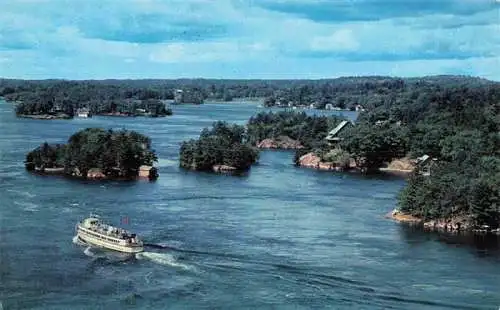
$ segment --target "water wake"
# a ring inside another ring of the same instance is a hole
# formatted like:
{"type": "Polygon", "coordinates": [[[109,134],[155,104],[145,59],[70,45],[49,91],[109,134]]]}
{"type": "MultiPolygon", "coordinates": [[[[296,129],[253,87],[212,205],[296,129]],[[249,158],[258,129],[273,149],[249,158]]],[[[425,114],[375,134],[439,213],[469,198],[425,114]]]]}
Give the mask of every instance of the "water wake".
{"type": "Polygon", "coordinates": [[[136,259],[140,260],[142,259],[146,259],[151,261],[162,265],[174,267],[179,268],[186,270],[194,270],[194,267],[190,266],[180,263],[175,259],[173,255],[165,253],[146,252],[136,253],[136,259]]]}
{"type": "Polygon", "coordinates": [[[77,245],[85,246],[89,246],[88,244],[81,239],[76,235],[72,238],[72,242],[77,245]]]}
{"type": "Polygon", "coordinates": [[[96,255],[91,251],[91,247],[89,245],[84,251],[83,253],[88,256],[90,257],[94,257],[96,255]]]}
{"type": "Polygon", "coordinates": [[[27,201],[22,202],[18,201],[14,201],[14,204],[19,206],[22,207],[23,211],[34,212],[39,211],[39,205],[36,204],[31,202],[25,202],[27,201]]]}

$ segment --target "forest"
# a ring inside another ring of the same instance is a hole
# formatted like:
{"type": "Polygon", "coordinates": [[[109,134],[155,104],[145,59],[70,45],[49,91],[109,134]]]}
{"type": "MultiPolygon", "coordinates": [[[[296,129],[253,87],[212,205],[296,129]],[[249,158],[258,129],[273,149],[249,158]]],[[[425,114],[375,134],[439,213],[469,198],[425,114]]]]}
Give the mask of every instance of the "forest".
{"type": "Polygon", "coordinates": [[[312,106],[317,109],[323,109],[328,108],[344,110],[370,110],[382,105],[390,105],[394,101],[407,96],[412,93],[426,91],[430,88],[435,88],[465,85],[473,87],[483,85],[487,85],[491,82],[485,79],[462,76],[433,76],[414,78],[402,78],[378,76],[371,76],[367,77],[342,77],[337,79],[308,81],[296,81],[274,91],[272,95],[265,97],[264,106],[279,106],[283,107],[294,106],[312,106]]]}
{"type": "Polygon", "coordinates": [[[199,139],[193,139],[182,143],[180,149],[180,167],[188,169],[202,171],[210,171],[214,169],[214,166],[221,165],[234,168],[236,170],[241,171],[248,170],[252,164],[256,162],[258,158],[258,151],[249,143],[244,126],[218,121],[214,123],[211,129],[205,127],[201,133],[199,139]]]}
{"type": "Polygon", "coordinates": [[[0,79],[0,96],[8,101],[17,102],[17,115],[49,114],[60,112],[72,117],[76,110],[83,107],[88,108],[93,115],[115,113],[135,116],[137,109],[145,109],[150,116],[162,116],[172,114],[171,109],[165,107],[165,102],[171,102],[175,104],[201,104],[206,101],[263,100],[265,106],[312,106],[318,109],[330,108],[355,110],[357,108],[372,109],[381,105],[387,105],[399,98],[434,87],[444,87],[462,85],[472,86],[489,84],[489,80],[460,76],[434,76],[418,78],[399,78],[379,76],[370,77],[344,77],[333,79],[307,80],[235,80],[213,79],[187,79],[165,80],[156,79],[130,80],[85,80],[79,81],[57,80],[26,80],[0,79]]]}
{"type": "Polygon", "coordinates": [[[86,176],[88,171],[94,168],[98,169],[110,178],[119,178],[132,179],[137,177],[140,165],[152,165],[157,159],[155,151],[151,149],[151,141],[148,137],[134,131],[120,130],[116,131],[97,128],[87,128],[72,135],[68,140],[68,144],[59,144],[51,145],[45,142],[42,145],[31,151],[26,156],[25,163],[27,170],[38,170],[42,171],[47,168],[64,168],[64,174],[70,176],[86,176]]]}
{"type": "Polygon", "coordinates": [[[430,85],[398,95],[366,112],[360,113],[356,125],[342,133],[343,139],[339,146],[351,155],[359,165],[371,170],[376,169],[389,160],[407,155],[413,158],[428,154],[435,161],[429,175],[423,175],[418,167],[399,196],[399,207],[401,211],[426,219],[440,219],[463,218],[472,225],[487,225],[496,228],[500,222],[500,83],[489,82],[480,84],[430,85]]]}

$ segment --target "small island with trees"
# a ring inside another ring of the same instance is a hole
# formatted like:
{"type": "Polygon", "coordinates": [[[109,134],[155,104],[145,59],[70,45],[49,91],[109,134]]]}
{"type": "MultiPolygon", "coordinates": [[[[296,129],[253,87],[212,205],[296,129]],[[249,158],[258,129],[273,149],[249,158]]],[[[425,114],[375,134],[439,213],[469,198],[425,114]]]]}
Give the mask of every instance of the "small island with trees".
{"type": "Polygon", "coordinates": [[[201,133],[199,139],[193,139],[182,143],[180,149],[180,167],[187,169],[201,171],[228,172],[241,172],[249,169],[258,159],[258,150],[251,145],[245,132],[245,127],[236,124],[230,125],[224,122],[219,121],[214,123],[211,129],[205,128],[201,133]]]}
{"type": "Polygon", "coordinates": [[[68,140],[68,144],[51,144],[45,143],[26,154],[25,166],[27,170],[44,174],[55,174],[84,179],[115,180],[133,180],[141,177],[154,181],[158,176],[157,170],[152,164],[158,160],[155,152],[151,148],[151,141],[148,137],[134,131],[120,130],[116,131],[97,128],[87,128],[72,135],[68,140]]]}

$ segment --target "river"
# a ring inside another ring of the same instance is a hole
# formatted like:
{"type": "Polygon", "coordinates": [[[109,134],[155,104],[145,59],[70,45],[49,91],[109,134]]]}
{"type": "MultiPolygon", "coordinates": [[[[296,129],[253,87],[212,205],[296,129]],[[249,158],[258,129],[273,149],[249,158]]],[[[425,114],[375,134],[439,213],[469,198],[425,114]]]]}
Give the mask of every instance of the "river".
{"type": "MultiPolygon", "coordinates": [[[[258,164],[245,176],[228,176],[184,171],[178,168],[179,142],[197,136],[202,129],[218,119],[243,124],[250,116],[263,109],[252,103],[210,104],[199,106],[173,106],[174,116],[165,118],[127,118],[97,117],[86,119],[44,121],[15,118],[11,104],[0,102],[0,304],[5,309],[288,309],[498,309],[500,305],[500,256],[497,243],[490,244],[481,237],[457,237],[419,232],[382,217],[395,207],[397,192],[406,184],[402,178],[388,176],[366,177],[357,175],[317,171],[294,167],[291,152],[263,151],[258,164]],[[28,174],[23,167],[24,154],[42,142],[64,143],[71,134],[86,127],[121,128],[136,130],[151,137],[159,158],[159,179],[155,182],[86,182],[28,174]],[[94,211],[118,226],[123,216],[130,218],[127,228],[138,233],[151,246],[143,253],[129,259],[73,243],[75,223],[94,211]]],[[[356,115],[345,111],[350,118],[356,115]]]]}

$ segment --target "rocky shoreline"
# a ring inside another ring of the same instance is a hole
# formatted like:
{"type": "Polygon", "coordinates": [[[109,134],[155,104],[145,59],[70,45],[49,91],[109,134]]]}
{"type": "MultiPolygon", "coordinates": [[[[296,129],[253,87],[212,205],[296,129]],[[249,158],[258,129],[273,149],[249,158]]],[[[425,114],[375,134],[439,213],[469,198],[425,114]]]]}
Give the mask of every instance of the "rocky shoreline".
{"type": "Polygon", "coordinates": [[[397,209],[395,209],[384,216],[386,218],[391,219],[400,223],[403,223],[415,226],[420,226],[429,231],[447,232],[451,232],[455,233],[459,232],[480,233],[490,233],[500,235],[500,228],[492,229],[486,225],[478,227],[472,223],[471,219],[464,216],[459,216],[447,219],[441,219],[427,220],[402,212],[397,209]]]}
{"type": "Polygon", "coordinates": [[[64,119],[71,119],[72,117],[66,114],[59,114],[55,115],[49,114],[40,114],[34,115],[20,114],[22,115],[18,115],[18,117],[23,118],[35,119],[44,120],[64,119]]]}
{"type": "Polygon", "coordinates": [[[358,170],[354,161],[350,160],[348,166],[338,162],[326,162],[322,161],[320,157],[315,154],[313,151],[304,155],[299,158],[298,166],[320,170],[333,171],[356,171],[358,170]]]}
{"type": "Polygon", "coordinates": [[[146,179],[152,181],[157,179],[159,175],[158,176],[157,168],[150,166],[141,166],[138,173],[136,177],[129,178],[121,176],[117,176],[107,175],[102,172],[100,168],[91,168],[84,176],[77,168],[71,173],[66,173],[65,168],[63,167],[44,168],[38,167],[31,168],[27,166],[27,170],[35,173],[41,175],[47,175],[60,176],[77,179],[90,180],[101,181],[105,180],[120,181],[126,181],[146,179]]]}

